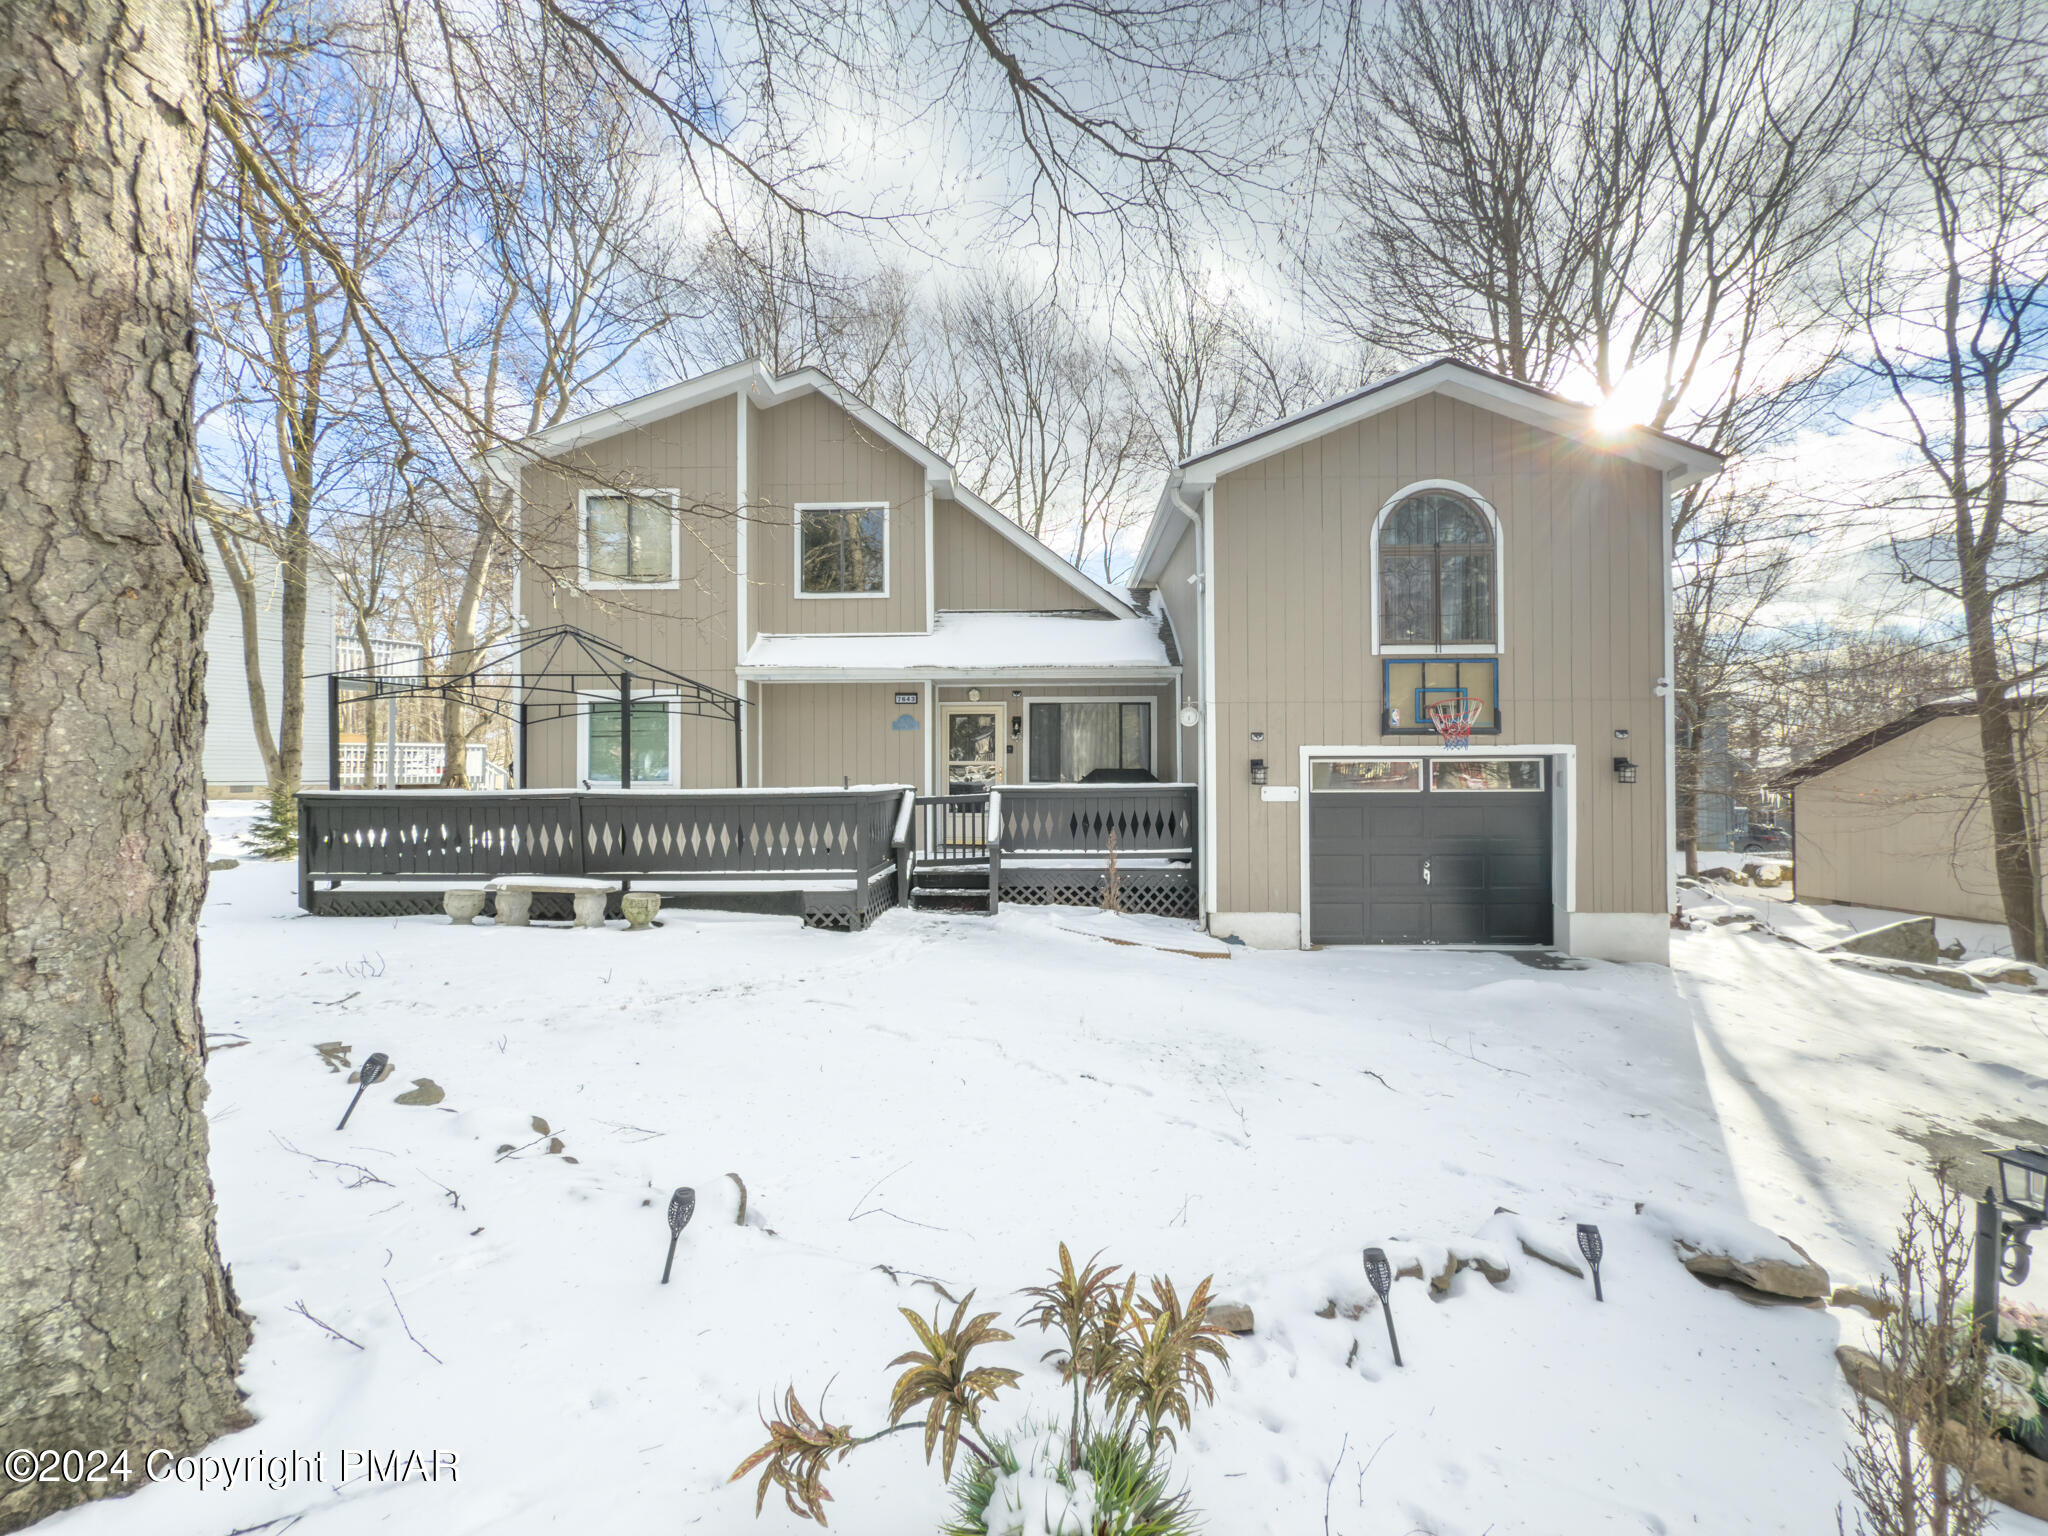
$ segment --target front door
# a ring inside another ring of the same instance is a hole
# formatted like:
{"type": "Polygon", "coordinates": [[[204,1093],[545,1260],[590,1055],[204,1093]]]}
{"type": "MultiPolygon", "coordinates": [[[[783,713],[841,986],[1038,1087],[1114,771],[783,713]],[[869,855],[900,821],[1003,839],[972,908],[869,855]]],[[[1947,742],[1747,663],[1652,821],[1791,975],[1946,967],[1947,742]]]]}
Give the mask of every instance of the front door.
{"type": "Polygon", "coordinates": [[[1001,733],[1001,713],[985,706],[949,707],[943,711],[946,788],[948,794],[982,794],[991,784],[1000,785],[1003,777],[1003,743],[1001,733]]]}
{"type": "Polygon", "coordinates": [[[1552,942],[1551,784],[1545,759],[1448,754],[1405,759],[1381,758],[1311,763],[1310,795],[1310,937],[1312,943],[1475,944],[1541,945],[1552,942]]]}

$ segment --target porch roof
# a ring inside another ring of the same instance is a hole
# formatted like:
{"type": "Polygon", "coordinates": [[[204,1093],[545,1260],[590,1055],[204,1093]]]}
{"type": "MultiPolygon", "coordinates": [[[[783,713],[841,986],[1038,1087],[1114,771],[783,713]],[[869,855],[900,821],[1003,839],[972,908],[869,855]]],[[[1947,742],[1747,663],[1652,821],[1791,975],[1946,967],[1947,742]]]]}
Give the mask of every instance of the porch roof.
{"type": "Polygon", "coordinates": [[[930,633],[760,635],[742,658],[738,675],[745,679],[889,681],[929,676],[1012,674],[1170,674],[1173,670],[1155,615],[1119,618],[1083,613],[941,612],[930,633]]]}

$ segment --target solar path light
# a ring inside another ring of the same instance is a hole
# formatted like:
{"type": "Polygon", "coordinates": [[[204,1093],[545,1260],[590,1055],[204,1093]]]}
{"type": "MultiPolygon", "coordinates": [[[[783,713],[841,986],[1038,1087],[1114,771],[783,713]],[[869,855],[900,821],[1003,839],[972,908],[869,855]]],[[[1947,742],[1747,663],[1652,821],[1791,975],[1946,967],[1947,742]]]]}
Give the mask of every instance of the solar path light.
{"type": "Polygon", "coordinates": [[[1589,1223],[1579,1223],[1576,1230],[1579,1249],[1591,1268],[1597,1301],[1604,1301],[1600,1275],[1600,1265],[1604,1249],[1602,1237],[1597,1225],[1589,1223]]]}
{"type": "Polygon", "coordinates": [[[388,1065],[388,1057],[382,1052],[373,1053],[365,1059],[359,1072],[357,1090],[348,1107],[337,1126],[337,1130],[345,1129],[350,1117],[367,1088],[380,1079],[388,1065]]]}
{"type": "Polygon", "coordinates": [[[693,1217],[696,1201],[694,1189],[689,1187],[678,1187],[672,1194],[667,1213],[671,1236],[661,1282],[664,1286],[669,1283],[674,1259],[680,1236],[693,1217]]]}
{"type": "Polygon", "coordinates": [[[2048,1148],[2016,1147],[1991,1153],[1998,1167],[1999,1185],[1997,1192],[1988,1187],[1978,1202],[1974,1248],[1973,1322],[1978,1338],[1988,1347],[1995,1345],[2000,1282],[2022,1285],[2030,1273],[2029,1234],[2048,1224],[2048,1148]]]}
{"type": "Polygon", "coordinates": [[[1384,1249],[1373,1247],[1363,1250],[1363,1261],[1366,1274],[1383,1307],[1395,1365],[1399,1367],[1403,1365],[1391,1311],[1390,1296],[1393,1271],[1384,1249]]]}

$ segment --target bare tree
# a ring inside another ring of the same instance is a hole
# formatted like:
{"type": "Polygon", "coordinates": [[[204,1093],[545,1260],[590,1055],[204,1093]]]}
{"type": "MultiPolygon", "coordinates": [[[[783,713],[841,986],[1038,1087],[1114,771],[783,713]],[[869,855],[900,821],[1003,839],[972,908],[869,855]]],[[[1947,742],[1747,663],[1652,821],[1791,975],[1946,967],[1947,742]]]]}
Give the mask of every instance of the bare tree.
{"type": "Polygon", "coordinates": [[[2048,378],[2039,361],[2048,332],[2048,15],[2016,0],[1978,0],[1965,7],[1931,7],[1913,16],[1907,43],[1892,66],[1875,139],[1889,161],[1890,181],[1861,266],[1844,285],[1849,308],[1868,345],[1863,370],[1882,386],[1892,408],[1870,428],[1903,447],[1906,462],[1889,497],[1893,509],[1925,521],[1893,544],[1902,576],[1955,602],[1961,614],[1978,719],[1999,890],[2015,956],[2034,963],[2043,957],[2039,832],[2026,791],[2012,690],[2039,675],[2030,646],[2021,671],[2004,631],[2025,615],[2037,615],[2048,569],[2041,517],[2048,480],[2048,378]]]}
{"type": "MultiPolygon", "coordinates": [[[[303,770],[307,596],[323,522],[350,476],[350,464],[327,450],[337,434],[346,436],[367,392],[352,350],[354,327],[342,281],[281,213],[243,163],[216,146],[200,235],[199,302],[212,363],[201,375],[202,454],[209,493],[199,507],[241,613],[251,718],[271,789],[296,789],[303,770]],[[259,586],[275,575],[281,649],[275,724],[257,648],[259,586]]],[[[417,218],[423,193],[417,149],[387,75],[355,44],[358,29],[345,18],[299,8],[260,7],[240,13],[219,39],[224,68],[234,69],[251,134],[260,134],[269,160],[351,268],[371,271],[417,218]]]]}
{"type": "MultiPolygon", "coordinates": [[[[1446,352],[1533,384],[1587,388],[1625,408],[1635,421],[1737,456],[1782,438],[1817,410],[1844,331],[1812,288],[1863,205],[1868,182],[1858,134],[1885,34],[1858,0],[1691,0],[1528,6],[1513,0],[1400,0],[1362,49],[1342,103],[1334,192],[1346,232],[1306,267],[1321,317],[1340,336],[1403,356],[1446,352]]],[[[1709,481],[1685,491],[1671,516],[1680,572],[1713,577],[1676,603],[1694,629],[1675,683],[1696,733],[1721,685],[1685,669],[1713,655],[1743,655],[1757,584],[1725,578],[1728,551],[1727,490],[1709,481]]],[[[1697,784],[1680,784],[1678,842],[1695,848],[1697,784]]],[[[1680,776],[1695,772],[1696,754],[1682,754],[1680,776]]]]}
{"type": "MultiPolygon", "coordinates": [[[[8,410],[0,416],[0,553],[7,653],[0,903],[8,956],[0,1218],[21,1326],[0,1334],[0,1411],[20,1447],[191,1448],[248,1420],[232,1381],[247,1335],[216,1246],[206,1156],[195,934],[202,875],[198,762],[206,579],[192,527],[193,256],[205,132],[337,292],[366,387],[393,398],[393,420],[433,423],[435,444],[508,445],[594,387],[599,349],[578,344],[588,312],[531,309],[555,361],[522,378],[501,351],[420,346],[382,272],[366,272],[267,132],[237,40],[250,32],[235,6],[165,0],[137,16],[96,1],[19,0],[0,17],[0,139],[11,171],[0,285],[8,410]],[[538,402],[530,413],[499,408],[518,390],[538,402]]],[[[811,217],[906,219],[914,209],[892,189],[843,207],[825,192],[819,147],[848,108],[959,131],[981,167],[1021,154],[1033,169],[996,210],[1131,231],[1163,226],[1197,193],[1220,189],[1284,136],[1291,41],[1320,23],[1278,3],[1074,0],[997,13],[971,0],[887,9],[839,0],[712,0],[707,6],[370,0],[350,12],[359,34],[335,40],[313,28],[290,43],[335,64],[359,49],[385,52],[418,125],[452,127],[424,150],[490,188],[493,173],[452,116],[498,39],[538,28],[539,58],[593,99],[638,103],[677,189],[713,212],[769,200],[811,217]]],[[[125,1485],[31,1482],[0,1492],[0,1523],[9,1526],[125,1485]]],[[[582,254],[499,240],[490,249],[523,252],[522,293],[575,291],[582,254]]],[[[539,90],[515,125],[540,144],[565,93],[539,90]]],[[[464,572],[484,586],[493,552],[464,572]]]]}

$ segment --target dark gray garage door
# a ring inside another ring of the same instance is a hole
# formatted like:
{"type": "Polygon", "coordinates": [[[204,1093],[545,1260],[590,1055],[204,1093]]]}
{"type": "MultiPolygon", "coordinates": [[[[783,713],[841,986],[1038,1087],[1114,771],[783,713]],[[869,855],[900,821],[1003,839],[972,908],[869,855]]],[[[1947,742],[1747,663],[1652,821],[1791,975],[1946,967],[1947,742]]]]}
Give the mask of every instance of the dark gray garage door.
{"type": "Polygon", "coordinates": [[[1313,762],[1310,787],[1310,942],[1321,944],[1549,944],[1552,940],[1551,781],[1546,759],[1475,756],[1313,762]]]}

